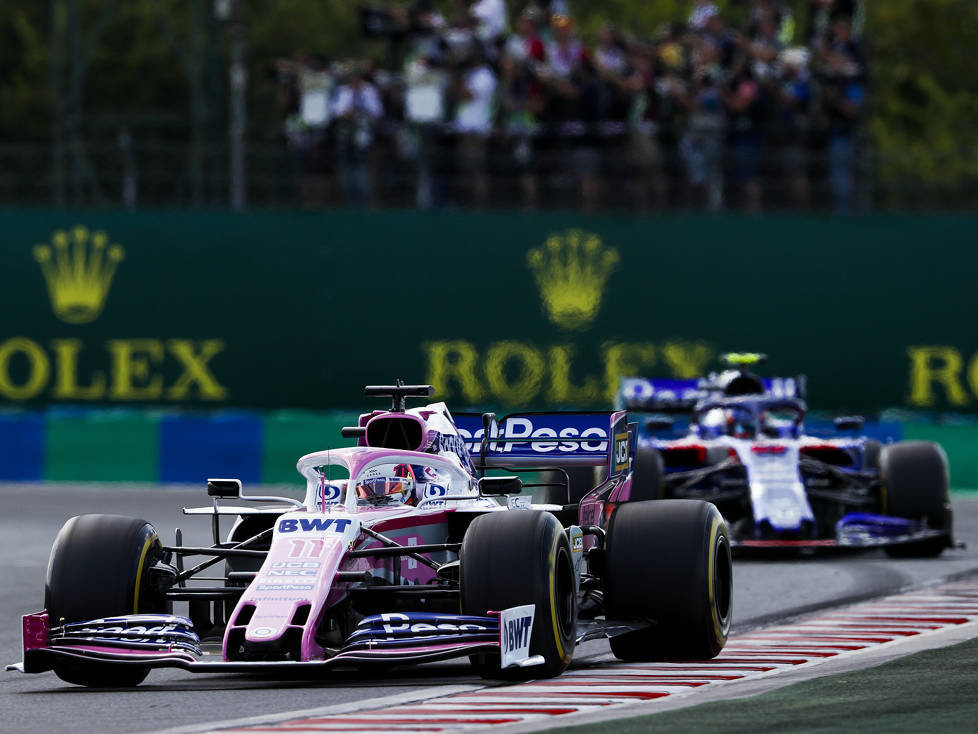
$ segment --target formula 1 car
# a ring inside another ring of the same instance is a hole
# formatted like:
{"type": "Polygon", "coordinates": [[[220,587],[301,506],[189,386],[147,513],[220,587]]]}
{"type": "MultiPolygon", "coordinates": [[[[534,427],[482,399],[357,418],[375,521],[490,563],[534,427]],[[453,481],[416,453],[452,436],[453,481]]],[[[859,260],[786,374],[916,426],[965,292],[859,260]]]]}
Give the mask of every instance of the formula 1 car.
{"type": "Polygon", "coordinates": [[[714,505],[698,501],[642,502],[629,500],[635,435],[623,412],[453,416],[441,402],[407,410],[406,397],[430,397],[433,388],[398,384],[366,388],[367,395],[393,397],[393,409],[362,414],[357,425],[342,431],[358,445],[304,455],[296,466],[306,481],[305,499],[245,495],[237,479],[210,479],[206,488],[214,504],[183,512],[211,518],[214,541],[209,547],[185,547],[178,529],[175,545],[164,544],[147,521],[114,515],[86,515],[69,519],[54,542],[47,573],[44,611],[23,617],[24,661],[10,668],[31,674],[53,669],[64,681],[91,686],[138,685],[153,668],[174,667],[196,672],[315,671],[335,666],[396,665],[468,656],[478,673],[487,678],[517,679],[560,675],[581,640],[608,636],[614,653],[624,659],[709,659],[725,646],[731,615],[731,560],[726,528],[714,505]],[[534,471],[563,466],[606,466],[608,478],[595,489],[587,508],[571,504],[532,505],[518,476],[489,476],[486,471],[534,471]],[[202,575],[223,561],[218,586],[202,575]],[[234,524],[222,541],[219,519],[232,516],[234,524]],[[186,604],[185,614],[173,614],[173,603],[186,604]],[[189,566],[192,555],[205,559],[189,566]]]}
{"type": "MultiPolygon", "coordinates": [[[[953,544],[947,457],[939,445],[931,442],[903,441],[884,446],[869,437],[840,436],[829,439],[805,435],[805,378],[759,378],[748,369],[764,355],[728,355],[728,364],[737,368],[696,380],[623,379],[618,398],[633,413],[652,413],[641,428],[633,469],[646,483],[658,486],[660,498],[697,498],[714,503],[731,527],[733,545],[746,548],[839,548],[884,547],[889,555],[899,557],[932,557],[953,544]],[[689,434],[679,438],[661,436],[672,428],[672,419],[663,413],[689,411],[689,434]]],[[[864,426],[861,416],[838,417],[834,423],[839,432],[856,432],[864,426]]]]}

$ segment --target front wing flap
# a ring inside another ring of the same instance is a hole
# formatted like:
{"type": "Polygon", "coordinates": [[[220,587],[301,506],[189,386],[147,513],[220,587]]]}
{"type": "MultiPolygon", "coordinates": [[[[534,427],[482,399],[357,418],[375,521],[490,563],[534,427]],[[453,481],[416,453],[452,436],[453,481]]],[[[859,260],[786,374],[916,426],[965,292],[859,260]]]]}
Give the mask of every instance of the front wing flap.
{"type": "MultiPolygon", "coordinates": [[[[188,619],[163,615],[134,615],[49,628],[47,612],[24,616],[24,661],[6,668],[26,673],[37,673],[50,670],[58,659],[94,660],[121,665],[132,665],[152,668],[178,668],[194,672],[261,672],[315,670],[345,665],[386,664],[398,663],[413,664],[437,661],[477,654],[499,654],[504,646],[501,637],[506,620],[525,607],[516,607],[483,617],[421,613],[393,613],[365,617],[337,653],[323,660],[307,661],[227,661],[203,651],[188,619]],[[161,630],[155,628],[168,626],[174,629],[161,630]]],[[[544,659],[526,654],[515,657],[511,664],[522,666],[542,663],[544,659]]]]}

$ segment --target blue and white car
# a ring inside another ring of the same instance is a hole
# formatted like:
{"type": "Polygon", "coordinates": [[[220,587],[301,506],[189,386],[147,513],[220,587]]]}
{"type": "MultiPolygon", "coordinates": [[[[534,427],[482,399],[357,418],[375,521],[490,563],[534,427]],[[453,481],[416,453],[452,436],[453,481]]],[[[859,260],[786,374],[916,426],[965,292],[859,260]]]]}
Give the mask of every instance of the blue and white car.
{"type": "MultiPolygon", "coordinates": [[[[889,555],[907,557],[937,556],[953,543],[947,457],[938,443],[906,440],[886,445],[865,436],[816,437],[806,433],[805,378],[760,378],[749,371],[749,366],[763,360],[763,354],[725,355],[733,369],[696,380],[628,378],[621,381],[619,405],[642,417],[634,465],[634,483],[645,495],[706,500],[715,504],[728,523],[734,546],[759,548],[784,547],[885,547],[889,555]],[[678,438],[666,413],[688,413],[689,430],[678,438]]],[[[864,423],[860,417],[844,417],[834,421],[840,433],[859,431],[864,423]]]]}

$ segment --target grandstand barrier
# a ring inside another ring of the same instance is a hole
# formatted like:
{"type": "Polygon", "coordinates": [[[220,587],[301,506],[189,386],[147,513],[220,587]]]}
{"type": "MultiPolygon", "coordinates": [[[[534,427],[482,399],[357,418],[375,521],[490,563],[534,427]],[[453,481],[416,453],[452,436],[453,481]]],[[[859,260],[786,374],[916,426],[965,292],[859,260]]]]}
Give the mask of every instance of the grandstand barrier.
{"type": "MultiPolygon", "coordinates": [[[[355,424],[358,413],[343,411],[294,411],[189,413],[173,411],[54,409],[47,411],[0,411],[0,482],[47,481],[96,482],[135,482],[153,484],[203,485],[209,477],[239,477],[246,485],[256,483],[301,486],[302,480],[294,468],[300,455],[351,444],[339,434],[342,426],[355,424]]],[[[978,423],[950,425],[918,421],[868,421],[862,433],[886,442],[904,439],[937,440],[948,453],[952,486],[957,490],[978,491],[978,458],[973,448],[978,442],[978,423]]],[[[818,419],[808,422],[812,435],[833,435],[830,420],[818,419]]]]}

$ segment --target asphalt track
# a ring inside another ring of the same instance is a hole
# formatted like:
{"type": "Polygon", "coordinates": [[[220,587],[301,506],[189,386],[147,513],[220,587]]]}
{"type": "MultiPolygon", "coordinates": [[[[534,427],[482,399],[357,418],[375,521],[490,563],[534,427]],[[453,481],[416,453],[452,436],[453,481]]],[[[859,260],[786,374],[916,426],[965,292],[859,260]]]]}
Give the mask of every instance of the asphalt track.
{"type": "MultiPolygon", "coordinates": [[[[481,685],[466,664],[447,663],[374,675],[335,673],[312,681],[288,680],[270,681],[240,676],[194,675],[180,671],[156,671],[137,689],[112,691],[83,689],[63,683],[50,673],[30,677],[11,672],[0,674],[0,732],[127,732],[146,731],[346,703],[371,698],[409,694],[437,687],[481,685]]],[[[42,609],[44,574],[51,542],[66,518],[89,512],[109,512],[143,517],[156,525],[165,540],[172,540],[175,526],[182,527],[188,544],[205,543],[210,539],[207,520],[184,517],[178,508],[208,504],[203,489],[119,486],[106,487],[31,484],[0,487],[0,663],[20,661],[20,614],[42,609]]],[[[955,499],[956,535],[968,545],[967,549],[949,551],[934,561],[889,560],[882,552],[783,559],[738,559],[735,563],[734,627],[737,631],[849,600],[868,598],[978,570],[978,497],[955,499]]],[[[605,642],[590,642],[578,649],[576,662],[612,659],[605,642]]]]}

